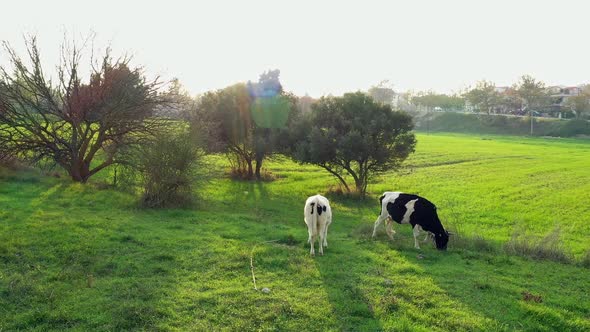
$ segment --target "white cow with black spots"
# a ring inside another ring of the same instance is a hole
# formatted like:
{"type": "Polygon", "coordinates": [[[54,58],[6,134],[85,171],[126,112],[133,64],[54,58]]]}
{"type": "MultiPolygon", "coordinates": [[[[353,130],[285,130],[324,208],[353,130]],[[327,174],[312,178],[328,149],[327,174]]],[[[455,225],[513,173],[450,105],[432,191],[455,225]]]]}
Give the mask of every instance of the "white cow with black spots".
{"type": "Polygon", "coordinates": [[[319,251],[320,255],[323,255],[323,247],[328,247],[327,238],[327,234],[328,228],[332,221],[332,213],[328,199],[320,194],[309,197],[306,201],[304,209],[304,220],[308,229],[308,241],[311,245],[310,254],[315,255],[314,245],[319,236],[319,251]]]}
{"type": "Polygon", "coordinates": [[[381,209],[381,213],[375,222],[372,236],[375,237],[378,226],[385,221],[386,234],[393,240],[393,236],[394,232],[392,226],[394,221],[400,224],[408,224],[412,225],[415,242],[415,248],[420,249],[418,238],[421,230],[433,235],[437,249],[446,250],[447,245],[449,238],[449,234],[442,225],[438,217],[435,205],[426,199],[416,195],[399,192],[386,192],[380,197],[381,209]]]}

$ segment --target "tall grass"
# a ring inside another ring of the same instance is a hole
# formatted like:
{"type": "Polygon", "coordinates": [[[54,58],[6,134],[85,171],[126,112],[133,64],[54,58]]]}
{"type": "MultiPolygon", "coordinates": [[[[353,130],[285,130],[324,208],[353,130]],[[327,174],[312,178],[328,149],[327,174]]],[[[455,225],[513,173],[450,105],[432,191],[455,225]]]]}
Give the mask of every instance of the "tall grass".
{"type": "Polygon", "coordinates": [[[515,231],[509,241],[504,245],[504,249],[507,253],[537,259],[549,260],[558,262],[569,263],[574,259],[566,251],[560,238],[561,231],[560,227],[556,227],[544,237],[540,238],[528,235],[524,232],[519,231],[515,231]]]}
{"type": "Polygon", "coordinates": [[[520,229],[514,230],[510,239],[503,243],[495,243],[479,234],[471,235],[464,235],[458,232],[451,238],[451,247],[458,249],[465,249],[474,251],[512,255],[539,260],[544,260],[562,263],[577,263],[586,266],[590,266],[590,251],[578,260],[575,260],[571,254],[565,247],[560,237],[561,231],[560,227],[556,227],[550,232],[542,237],[532,235],[525,232],[520,229]]]}

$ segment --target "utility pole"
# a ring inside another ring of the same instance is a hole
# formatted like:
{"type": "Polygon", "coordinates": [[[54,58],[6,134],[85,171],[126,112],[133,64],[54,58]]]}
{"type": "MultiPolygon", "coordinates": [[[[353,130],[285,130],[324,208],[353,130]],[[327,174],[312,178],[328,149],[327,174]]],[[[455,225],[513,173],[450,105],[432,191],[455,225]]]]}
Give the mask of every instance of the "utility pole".
{"type": "Polygon", "coordinates": [[[429,135],[429,130],[430,114],[430,109],[431,108],[427,107],[427,135],[429,135]]]}
{"type": "Polygon", "coordinates": [[[533,112],[531,108],[530,113],[531,122],[530,125],[530,135],[533,136],[533,121],[534,123],[533,112]]]}

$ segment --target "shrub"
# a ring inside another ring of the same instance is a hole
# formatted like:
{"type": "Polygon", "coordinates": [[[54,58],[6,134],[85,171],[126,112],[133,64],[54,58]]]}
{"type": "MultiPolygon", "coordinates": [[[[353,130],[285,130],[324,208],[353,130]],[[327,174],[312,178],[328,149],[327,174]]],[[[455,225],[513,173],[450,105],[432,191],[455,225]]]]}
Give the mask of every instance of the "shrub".
{"type": "Polygon", "coordinates": [[[577,120],[572,120],[566,121],[565,125],[562,126],[559,131],[560,136],[566,137],[570,137],[580,135],[590,135],[590,122],[585,120],[575,119],[577,120]]]}
{"type": "MultiPolygon", "coordinates": [[[[512,117],[501,115],[473,114],[451,113],[423,114],[415,114],[416,129],[433,131],[490,134],[519,135],[526,136],[530,135],[530,118],[512,117]]],[[[550,136],[571,137],[579,135],[590,135],[590,122],[583,120],[569,120],[565,121],[552,118],[534,118],[534,136],[550,136]]]]}
{"type": "Polygon", "coordinates": [[[142,148],[138,161],[140,182],[143,188],[141,202],[144,207],[154,208],[167,207],[185,207],[193,203],[195,198],[194,185],[207,179],[204,161],[204,155],[201,149],[196,146],[188,133],[173,133],[161,134],[142,148]]]}

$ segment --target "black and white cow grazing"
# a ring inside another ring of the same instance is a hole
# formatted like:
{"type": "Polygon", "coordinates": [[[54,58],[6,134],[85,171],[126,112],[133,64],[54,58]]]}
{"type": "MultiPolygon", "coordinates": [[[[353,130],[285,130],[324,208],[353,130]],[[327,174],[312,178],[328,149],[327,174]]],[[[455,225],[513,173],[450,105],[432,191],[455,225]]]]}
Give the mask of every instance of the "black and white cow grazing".
{"type": "Polygon", "coordinates": [[[314,245],[317,238],[319,237],[319,251],[320,255],[323,255],[323,247],[328,247],[327,236],[328,227],[332,221],[332,211],[328,199],[320,194],[309,197],[306,201],[304,208],[304,221],[308,228],[308,241],[311,245],[310,254],[315,255],[314,245]]]}
{"type": "Polygon", "coordinates": [[[420,249],[418,242],[418,238],[420,231],[425,231],[433,235],[437,249],[446,250],[449,238],[449,234],[442,225],[438,217],[435,205],[426,199],[416,195],[397,192],[386,192],[380,197],[381,207],[381,213],[375,222],[372,236],[374,237],[378,226],[386,220],[385,228],[388,236],[393,240],[392,220],[400,224],[409,224],[413,227],[413,231],[415,242],[415,248],[420,249]]]}

